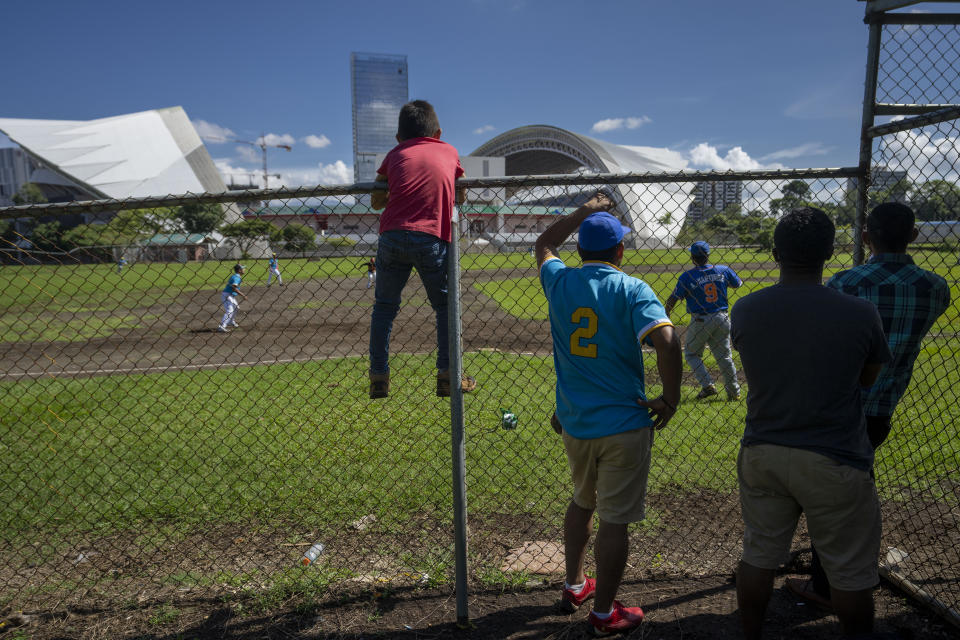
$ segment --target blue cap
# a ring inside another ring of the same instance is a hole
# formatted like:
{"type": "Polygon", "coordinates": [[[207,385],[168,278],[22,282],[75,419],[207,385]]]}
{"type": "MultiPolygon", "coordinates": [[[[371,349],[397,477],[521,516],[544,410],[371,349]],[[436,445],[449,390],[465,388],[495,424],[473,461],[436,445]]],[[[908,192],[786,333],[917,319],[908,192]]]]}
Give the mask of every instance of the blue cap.
{"type": "Polygon", "coordinates": [[[710,247],[708,243],[704,241],[697,241],[692,244],[689,250],[692,255],[700,255],[705,256],[710,253],[710,247]]]}
{"type": "Polygon", "coordinates": [[[621,224],[619,220],[608,212],[596,212],[587,217],[581,224],[579,228],[579,246],[583,249],[589,251],[600,251],[611,248],[619,243],[626,233],[630,233],[631,229],[621,224]]]}

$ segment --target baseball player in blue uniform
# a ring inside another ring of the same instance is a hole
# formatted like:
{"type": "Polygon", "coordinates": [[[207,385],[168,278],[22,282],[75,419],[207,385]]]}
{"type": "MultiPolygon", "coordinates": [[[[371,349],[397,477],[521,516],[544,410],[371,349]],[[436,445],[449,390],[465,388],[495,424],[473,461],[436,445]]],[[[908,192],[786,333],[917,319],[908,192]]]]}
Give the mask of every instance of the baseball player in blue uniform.
{"type": "Polygon", "coordinates": [[[273,253],[268,263],[268,286],[270,286],[273,278],[275,277],[281,287],[283,285],[282,278],[279,270],[277,254],[273,253]]]}
{"type": "Polygon", "coordinates": [[[239,289],[245,269],[243,265],[238,264],[234,266],[234,273],[230,276],[222,293],[222,299],[224,310],[225,311],[218,329],[219,333],[228,333],[231,327],[239,327],[235,320],[236,312],[238,308],[238,304],[237,295],[246,299],[246,297],[239,289]]]}
{"type": "Polygon", "coordinates": [[[128,264],[127,260],[122,256],[117,260],[116,266],[118,274],[122,273],[123,268],[128,264]]]}
{"type": "Polygon", "coordinates": [[[741,396],[731,350],[727,289],[741,287],[742,281],[732,269],[724,265],[711,265],[708,260],[710,248],[707,242],[697,240],[689,249],[694,267],[681,275],[673,292],[666,302],[665,308],[668,315],[679,300],[686,300],[687,311],[692,317],[686,332],[684,342],[684,356],[701,386],[697,399],[702,399],[718,394],[712,378],[703,363],[702,356],[705,346],[709,346],[719,366],[729,400],[737,400],[741,396]]]}

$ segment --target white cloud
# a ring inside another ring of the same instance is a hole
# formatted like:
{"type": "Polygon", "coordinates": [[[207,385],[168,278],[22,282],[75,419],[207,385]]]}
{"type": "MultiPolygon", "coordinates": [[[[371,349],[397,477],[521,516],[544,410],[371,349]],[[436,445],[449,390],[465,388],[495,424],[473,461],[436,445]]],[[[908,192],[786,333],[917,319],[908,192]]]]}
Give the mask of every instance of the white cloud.
{"type": "Polygon", "coordinates": [[[960,173],[957,168],[960,167],[960,136],[941,135],[936,125],[935,125],[921,129],[905,131],[881,138],[880,157],[882,163],[893,169],[906,169],[912,182],[919,182],[937,179],[941,179],[953,182],[960,180],[960,173]]]}
{"type": "Polygon", "coordinates": [[[236,138],[235,132],[228,128],[202,120],[197,120],[191,122],[200,138],[206,141],[217,143],[221,143],[228,142],[230,138],[236,138]]]}
{"type": "Polygon", "coordinates": [[[340,160],[330,164],[319,163],[319,175],[318,184],[323,184],[327,185],[334,184],[349,184],[353,182],[353,169],[340,160]]]}
{"type": "Polygon", "coordinates": [[[601,133],[621,129],[621,128],[634,129],[638,128],[643,125],[652,122],[652,119],[644,115],[645,116],[620,118],[609,118],[601,120],[593,124],[591,128],[592,132],[601,133]]]}
{"type": "Polygon", "coordinates": [[[716,147],[705,143],[700,143],[688,152],[691,164],[710,170],[725,171],[729,170],[740,171],[766,169],[780,169],[785,167],[779,163],[762,163],[754,159],[740,146],[735,146],[729,149],[722,157],[716,147]]]}
{"type": "Polygon", "coordinates": [[[214,164],[224,180],[229,185],[230,183],[239,184],[252,184],[259,188],[263,188],[263,175],[261,170],[244,167],[233,166],[230,159],[224,158],[214,159],[214,164]]]}
{"type": "Polygon", "coordinates": [[[255,142],[259,145],[264,143],[269,146],[284,145],[292,146],[296,142],[295,138],[289,134],[279,134],[270,133],[257,138],[255,142]]]}
{"type": "Polygon", "coordinates": [[[302,138],[302,141],[311,148],[323,148],[331,144],[330,138],[322,134],[318,136],[312,134],[302,138]]]}
{"type": "MultiPolygon", "coordinates": [[[[332,185],[353,184],[353,168],[340,159],[330,164],[321,163],[312,167],[299,167],[275,169],[270,169],[269,188],[310,186],[321,185],[332,185]],[[278,179],[273,174],[280,174],[278,179]]],[[[260,188],[264,187],[262,169],[239,166],[233,166],[229,159],[215,159],[215,165],[227,183],[233,182],[239,184],[251,183],[260,188]]]]}
{"type": "Polygon", "coordinates": [[[812,142],[789,148],[776,151],[760,158],[761,161],[793,159],[801,157],[825,155],[832,151],[833,148],[825,145],[819,142],[812,142]]]}
{"type": "Polygon", "coordinates": [[[495,129],[492,125],[487,124],[477,128],[473,130],[473,134],[480,135],[495,129]]]}
{"type": "Polygon", "coordinates": [[[262,159],[262,152],[257,148],[250,146],[237,146],[235,149],[240,158],[249,162],[256,162],[262,159]]]}

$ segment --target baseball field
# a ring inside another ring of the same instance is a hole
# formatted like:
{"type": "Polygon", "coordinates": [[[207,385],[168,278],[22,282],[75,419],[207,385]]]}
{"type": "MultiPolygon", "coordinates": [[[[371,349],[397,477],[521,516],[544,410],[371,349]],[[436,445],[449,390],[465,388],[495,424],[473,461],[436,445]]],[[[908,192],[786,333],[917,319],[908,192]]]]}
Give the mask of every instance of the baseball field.
{"type": "MultiPolygon", "coordinates": [[[[132,594],[161,603],[185,590],[244,598],[265,609],[294,598],[323,599],[331,584],[439,587],[453,579],[449,403],[434,396],[434,318],[419,280],[412,276],[391,340],[391,397],[377,402],[367,399],[367,344],[372,297],[360,257],[281,261],[284,286],[266,286],[266,261],[248,262],[236,331],[215,333],[222,310],[219,293],[232,269],[230,263],[132,264],[119,274],[112,265],[4,266],[0,271],[0,416],[3,427],[0,529],[0,605],[23,609],[51,603],[124,602],[132,594]],[[315,566],[300,568],[299,555],[318,540],[327,548],[315,566]]],[[[554,379],[547,311],[532,256],[517,254],[465,254],[462,263],[464,368],[480,385],[465,401],[471,575],[478,585],[522,586],[557,574],[546,543],[558,544],[568,477],[561,442],[549,428],[554,379]],[[510,431],[500,426],[500,408],[516,413],[520,425],[510,431]],[[515,559],[510,552],[531,542],[541,551],[515,559]]],[[[921,582],[957,595],[959,537],[958,514],[960,454],[956,439],[960,298],[955,255],[921,250],[914,258],[952,283],[953,303],[928,336],[890,438],[878,455],[877,474],[885,511],[885,546],[910,546],[921,582]]],[[[682,408],[670,426],[656,435],[647,520],[634,529],[633,575],[717,574],[734,566],[741,534],[736,493],[735,460],[745,412],[745,402],[695,401],[698,386],[687,368],[682,408]]],[[[685,251],[628,251],[624,267],[666,299],[688,260],[685,251]]],[[[720,249],[712,259],[735,268],[746,284],[732,293],[732,300],[776,281],[776,265],[760,252],[720,249]]],[[[648,357],[647,380],[655,395],[658,383],[654,357],[648,357]]],[[[837,255],[828,266],[829,274],[853,263],[849,255],[837,255]]],[[[685,325],[687,316],[678,308],[673,320],[685,325]]]]}

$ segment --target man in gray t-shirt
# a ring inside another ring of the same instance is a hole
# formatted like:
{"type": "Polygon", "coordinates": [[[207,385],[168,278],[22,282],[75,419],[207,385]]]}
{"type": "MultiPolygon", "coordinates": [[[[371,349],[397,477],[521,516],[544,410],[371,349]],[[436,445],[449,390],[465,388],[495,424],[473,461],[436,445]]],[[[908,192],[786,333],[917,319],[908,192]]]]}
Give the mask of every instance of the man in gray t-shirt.
{"type": "Polygon", "coordinates": [[[746,427],[738,460],[738,475],[745,528],[742,559],[737,572],[738,599],[746,638],[758,638],[776,570],[787,557],[799,515],[805,512],[810,535],[822,558],[832,589],[832,602],[846,635],[871,632],[873,621],[872,588],[878,583],[877,562],[880,539],[880,508],[870,471],[873,457],[861,404],[860,387],[871,385],[890,355],[877,309],[868,302],[828,289],[821,284],[824,263],[832,254],[835,228],[824,212],[810,207],[792,211],[779,222],[774,233],[774,256],[782,270],[779,283],[741,298],[731,312],[731,335],[734,348],[739,351],[748,386],[746,427]]]}

